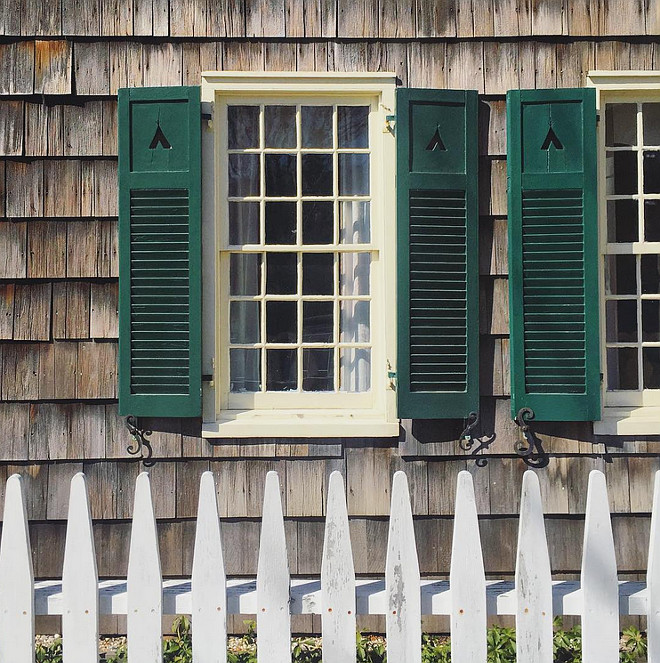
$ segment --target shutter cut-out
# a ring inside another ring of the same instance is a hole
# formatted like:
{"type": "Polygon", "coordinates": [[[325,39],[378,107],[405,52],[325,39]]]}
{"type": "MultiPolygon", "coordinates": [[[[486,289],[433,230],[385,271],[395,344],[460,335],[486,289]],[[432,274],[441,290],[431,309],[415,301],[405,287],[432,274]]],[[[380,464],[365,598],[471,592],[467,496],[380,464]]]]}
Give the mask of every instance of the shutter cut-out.
{"type": "Polygon", "coordinates": [[[478,322],[478,200],[477,91],[402,89],[397,90],[397,124],[398,326],[397,382],[399,417],[404,418],[461,418],[478,409],[478,322]]]}
{"type": "Polygon", "coordinates": [[[119,94],[119,208],[120,290],[119,405],[121,414],[161,417],[192,417],[201,415],[201,171],[201,118],[199,87],[120,89],[119,94]]]}
{"type": "Polygon", "coordinates": [[[508,202],[512,412],[514,417],[522,407],[532,408],[535,421],[586,421],[600,418],[597,204],[597,163],[595,93],[593,89],[510,91],[507,96],[508,140],[508,202]]]}

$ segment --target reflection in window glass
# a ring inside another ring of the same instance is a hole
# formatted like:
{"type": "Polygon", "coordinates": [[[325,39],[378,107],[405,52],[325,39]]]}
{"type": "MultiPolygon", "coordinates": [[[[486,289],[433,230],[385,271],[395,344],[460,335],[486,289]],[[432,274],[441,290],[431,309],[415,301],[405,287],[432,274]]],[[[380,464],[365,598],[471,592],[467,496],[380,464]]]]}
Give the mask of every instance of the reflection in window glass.
{"type": "Polygon", "coordinates": [[[638,204],[636,200],[611,200],[607,202],[607,241],[612,243],[617,242],[632,242],[638,240],[638,204]]]}
{"type": "Polygon", "coordinates": [[[631,146],[636,145],[636,138],[637,130],[636,126],[637,114],[637,104],[626,103],[628,104],[607,104],[605,113],[606,131],[606,146],[610,147],[627,146],[631,146]]]}
{"type": "Polygon", "coordinates": [[[634,300],[611,300],[606,302],[606,340],[612,342],[637,342],[637,302],[634,300]]]}
{"type": "Polygon", "coordinates": [[[639,389],[637,348],[624,347],[622,348],[607,348],[608,390],[612,391],[619,390],[635,390],[639,389]]]}
{"type": "Polygon", "coordinates": [[[363,392],[371,389],[370,251],[357,251],[358,245],[372,243],[370,190],[369,106],[357,106],[266,103],[229,107],[227,132],[230,151],[227,157],[227,205],[230,275],[228,320],[230,391],[237,394],[259,391],[286,392],[363,392]],[[248,244],[253,252],[241,249],[248,244]]]}

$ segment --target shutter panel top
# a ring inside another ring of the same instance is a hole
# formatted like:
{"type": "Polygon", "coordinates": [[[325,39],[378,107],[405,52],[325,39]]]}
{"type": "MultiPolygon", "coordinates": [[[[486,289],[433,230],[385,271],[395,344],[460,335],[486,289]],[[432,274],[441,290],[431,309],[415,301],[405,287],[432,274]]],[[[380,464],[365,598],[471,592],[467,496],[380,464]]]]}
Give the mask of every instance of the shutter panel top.
{"type": "Polygon", "coordinates": [[[119,94],[119,204],[120,294],[119,413],[157,417],[192,417],[201,415],[201,164],[201,119],[200,92],[198,87],[120,89],[119,94]]]}
{"type": "Polygon", "coordinates": [[[477,93],[472,91],[407,89],[397,89],[397,172],[398,332],[397,381],[399,417],[404,418],[462,418],[478,408],[478,252],[477,93]]]}
{"type": "Polygon", "coordinates": [[[597,191],[597,163],[595,93],[593,89],[510,91],[507,96],[509,204],[509,232],[512,405],[513,417],[521,407],[530,407],[539,421],[561,420],[568,421],[600,419],[597,191]]]}

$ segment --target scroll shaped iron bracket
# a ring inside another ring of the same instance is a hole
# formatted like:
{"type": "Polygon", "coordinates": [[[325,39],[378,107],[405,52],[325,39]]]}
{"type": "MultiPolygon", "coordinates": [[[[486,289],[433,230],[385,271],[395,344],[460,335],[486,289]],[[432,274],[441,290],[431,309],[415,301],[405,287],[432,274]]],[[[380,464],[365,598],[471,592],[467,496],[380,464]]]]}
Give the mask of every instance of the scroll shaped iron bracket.
{"type": "Polygon", "coordinates": [[[515,453],[522,458],[526,458],[532,455],[536,447],[536,440],[530,428],[530,422],[535,416],[534,412],[531,408],[523,407],[518,412],[514,420],[519,428],[524,440],[517,440],[514,446],[515,453]]]}
{"type": "Polygon", "coordinates": [[[539,468],[546,467],[549,463],[549,455],[543,448],[541,439],[536,436],[530,427],[530,421],[536,416],[532,408],[522,407],[513,421],[519,426],[524,441],[519,439],[515,444],[514,448],[517,455],[530,467],[539,468]]]}
{"type": "Polygon", "coordinates": [[[133,415],[126,416],[126,426],[132,437],[132,444],[127,447],[127,452],[132,455],[139,455],[145,467],[150,467],[154,465],[155,461],[151,460],[153,455],[153,450],[150,441],[146,438],[152,435],[153,431],[140,428],[138,418],[133,415]]]}
{"type": "Polygon", "coordinates": [[[470,451],[474,445],[475,439],[472,434],[479,421],[479,413],[472,411],[469,414],[466,420],[466,424],[465,428],[458,438],[459,447],[464,451],[470,451]]]}

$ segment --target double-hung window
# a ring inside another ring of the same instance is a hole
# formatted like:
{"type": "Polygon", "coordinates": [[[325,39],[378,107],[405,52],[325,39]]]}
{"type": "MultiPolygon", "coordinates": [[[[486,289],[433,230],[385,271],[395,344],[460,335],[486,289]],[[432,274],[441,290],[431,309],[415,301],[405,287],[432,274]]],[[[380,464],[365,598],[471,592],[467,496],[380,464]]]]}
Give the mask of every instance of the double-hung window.
{"type": "Polygon", "coordinates": [[[627,72],[593,72],[590,77],[599,92],[600,128],[600,217],[602,268],[602,359],[604,402],[604,420],[596,424],[596,433],[643,434],[656,432],[660,415],[660,79],[657,75],[627,72]]]}
{"type": "Polygon", "coordinates": [[[202,175],[205,200],[212,201],[204,212],[206,233],[203,242],[214,243],[213,266],[216,275],[214,295],[203,303],[214,315],[208,315],[204,335],[215,339],[204,360],[213,359],[214,378],[205,400],[205,433],[232,436],[318,434],[323,426],[327,435],[395,435],[397,431],[391,384],[387,381],[388,361],[393,356],[394,304],[386,299],[394,294],[394,139],[387,126],[387,107],[392,105],[395,84],[391,76],[247,75],[213,73],[204,78],[203,98],[213,103],[212,169],[202,175]]]}

